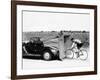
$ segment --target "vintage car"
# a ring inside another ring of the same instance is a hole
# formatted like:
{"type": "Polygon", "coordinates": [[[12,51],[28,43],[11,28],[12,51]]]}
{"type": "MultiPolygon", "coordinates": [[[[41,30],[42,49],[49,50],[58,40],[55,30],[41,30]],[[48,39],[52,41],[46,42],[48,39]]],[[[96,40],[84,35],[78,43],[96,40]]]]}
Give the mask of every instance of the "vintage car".
{"type": "Polygon", "coordinates": [[[48,46],[44,46],[43,40],[42,42],[39,37],[32,37],[29,42],[23,42],[22,45],[23,58],[27,57],[31,58],[30,57],[34,59],[34,58],[38,58],[37,57],[41,59],[46,60],[58,59],[59,57],[58,58],[59,54],[59,51],[48,46]]]}

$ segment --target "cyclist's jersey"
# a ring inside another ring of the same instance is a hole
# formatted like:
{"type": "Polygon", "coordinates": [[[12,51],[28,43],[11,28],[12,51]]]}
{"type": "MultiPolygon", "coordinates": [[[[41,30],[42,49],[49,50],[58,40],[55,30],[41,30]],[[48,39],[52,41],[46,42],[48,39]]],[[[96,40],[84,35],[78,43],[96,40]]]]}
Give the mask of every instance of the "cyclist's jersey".
{"type": "Polygon", "coordinates": [[[77,39],[74,39],[72,44],[71,49],[72,47],[75,52],[79,51],[80,46],[78,46],[82,43],[81,40],[77,39]]]}

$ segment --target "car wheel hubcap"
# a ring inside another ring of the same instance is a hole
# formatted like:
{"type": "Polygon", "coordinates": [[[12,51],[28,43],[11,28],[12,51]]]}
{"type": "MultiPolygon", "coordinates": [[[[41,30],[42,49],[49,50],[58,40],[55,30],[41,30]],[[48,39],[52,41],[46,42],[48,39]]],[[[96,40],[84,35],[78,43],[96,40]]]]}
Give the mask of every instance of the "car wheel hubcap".
{"type": "Polygon", "coordinates": [[[44,59],[47,60],[51,59],[50,58],[50,55],[47,51],[44,55],[44,59]]]}

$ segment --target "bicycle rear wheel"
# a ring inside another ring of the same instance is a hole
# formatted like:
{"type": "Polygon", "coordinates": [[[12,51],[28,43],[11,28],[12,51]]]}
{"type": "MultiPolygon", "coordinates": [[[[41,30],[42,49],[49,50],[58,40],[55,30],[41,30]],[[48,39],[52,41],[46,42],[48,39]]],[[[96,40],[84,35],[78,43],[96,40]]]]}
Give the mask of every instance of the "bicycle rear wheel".
{"type": "Polygon", "coordinates": [[[70,49],[67,50],[65,56],[66,54],[66,58],[72,59],[74,56],[74,52],[70,49]]]}
{"type": "Polygon", "coordinates": [[[86,50],[80,50],[79,57],[81,60],[86,60],[88,58],[88,54],[86,50]]]}

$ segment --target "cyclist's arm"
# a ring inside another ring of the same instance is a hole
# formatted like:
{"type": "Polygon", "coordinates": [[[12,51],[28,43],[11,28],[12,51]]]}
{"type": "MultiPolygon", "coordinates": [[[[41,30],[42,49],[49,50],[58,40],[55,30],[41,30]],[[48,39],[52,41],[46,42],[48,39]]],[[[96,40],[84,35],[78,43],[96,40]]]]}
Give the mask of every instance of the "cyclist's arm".
{"type": "Polygon", "coordinates": [[[71,49],[75,47],[75,43],[73,41],[71,48],[71,49]]]}

